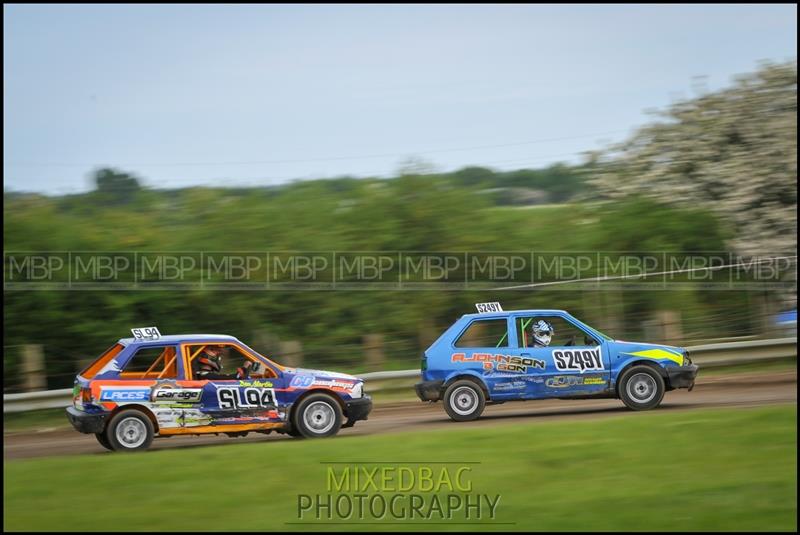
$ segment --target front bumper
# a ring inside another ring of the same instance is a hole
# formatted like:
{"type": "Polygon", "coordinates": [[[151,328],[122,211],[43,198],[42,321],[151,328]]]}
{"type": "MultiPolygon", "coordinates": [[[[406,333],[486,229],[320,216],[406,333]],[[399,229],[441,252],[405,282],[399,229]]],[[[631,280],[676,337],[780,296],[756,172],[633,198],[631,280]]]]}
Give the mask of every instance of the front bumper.
{"type": "Polygon", "coordinates": [[[667,373],[670,386],[675,389],[682,388],[688,388],[689,392],[693,389],[698,370],[698,366],[692,363],[691,365],[674,368],[667,368],[667,373]]]}
{"type": "Polygon", "coordinates": [[[106,419],[108,415],[105,413],[86,413],[71,406],[66,408],[67,417],[75,429],[80,432],[88,434],[95,433],[101,433],[105,429],[106,419]]]}
{"type": "Polygon", "coordinates": [[[441,394],[444,381],[440,380],[436,380],[434,381],[425,381],[415,384],[415,390],[419,398],[423,401],[437,401],[441,398],[441,394]]]}
{"type": "Polygon", "coordinates": [[[345,403],[345,410],[347,417],[347,421],[342,427],[352,427],[356,421],[362,420],[366,420],[373,407],[372,399],[369,395],[365,395],[361,398],[350,400],[345,403]]]}

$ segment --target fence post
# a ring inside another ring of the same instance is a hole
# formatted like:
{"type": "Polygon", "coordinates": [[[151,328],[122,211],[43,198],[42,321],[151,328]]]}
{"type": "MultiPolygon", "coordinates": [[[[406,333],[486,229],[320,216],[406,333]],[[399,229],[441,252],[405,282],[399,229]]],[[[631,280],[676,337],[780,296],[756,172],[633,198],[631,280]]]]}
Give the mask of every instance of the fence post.
{"type": "Polygon", "coordinates": [[[34,344],[25,344],[22,349],[22,369],[24,390],[28,392],[46,390],[47,386],[43,352],[42,345],[34,344]]]}
{"type": "Polygon", "coordinates": [[[660,332],[659,339],[665,343],[674,345],[682,343],[683,337],[680,313],[678,311],[666,310],[662,310],[655,313],[655,320],[660,332]]]}
{"type": "Polygon", "coordinates": [[[757,292],[755,296],[756,306],[756,310],[759,317],[759,322],[757,326],[760,335],[769,336],[775,335],[776,328],[775,319],[778,309],[775,303],[771,300],[768,292],[757,292]]]}
{"type": "Polygon", "coordinates": [[[280,347],[280,353],[283,360],[286,365],[292,367],[301,367],[303,362],[302,346],[300,341],[294,340],[288,341],[281,341],[279,345],[280,347]]]}
{"type": "Polygon", "coordinates": [[[437,339],[440,333],[435,327],[435,326],[429,323],[419,323],[417,331],[418,335],[417,336],[419,347],[419,352],[422,353],[437,339]]]}
{"type": "Polygon", "coordinates": [[[603,309],[603,326],[604,332],[614,338],[622,336],[622,327],[621,323],[624,316],[624,305],[623,294],[621,290],[610,290],[602,292],[603,309]]]}
{"type": "Polygon", "coordinates": [[[252,338],[252,347],[257,351],[268,358],[275,353],[280,353],[279,338],[265,329],[257,329],[253,331],[252,338]]]}
{"type": "Polygon", "coordinates": [[[384,339],[382,334],[368,334],[363,336],[363,344],[367,367],[371,371],[377,371],[383,369],[385,361],[385,356],[383,344],[384,339]]]}

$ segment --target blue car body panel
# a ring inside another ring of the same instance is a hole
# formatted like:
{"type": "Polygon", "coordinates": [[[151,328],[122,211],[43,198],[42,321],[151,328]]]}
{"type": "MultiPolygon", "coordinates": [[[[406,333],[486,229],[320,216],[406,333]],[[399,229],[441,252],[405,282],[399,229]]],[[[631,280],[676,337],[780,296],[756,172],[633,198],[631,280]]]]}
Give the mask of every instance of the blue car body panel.
{"type": "Polygon", "coordinates": [[[668,370],[689,363],[685,349],[673,346],[619,341],[610,338],[562,310],[519,310],[511,311],[464,315],[451,326],[425,351],[422,375],[423,382],[448,384],[457,378],[467,376],[478,380],[485,388],[489,400],[496,401],[596,396],[601,397],[614,396],[616,385],[622,371],[632,364],[645,363],[658,368],[666,378],[668,370]],[[518,318],[532,318],[562,318],[595,343],[588,345],[525,347],[518,338],[516,324],[518,318]],[[457,347],[456,342],[474,321],[493,320],[507,321],[507,343],[500,347],[457,347]]]}

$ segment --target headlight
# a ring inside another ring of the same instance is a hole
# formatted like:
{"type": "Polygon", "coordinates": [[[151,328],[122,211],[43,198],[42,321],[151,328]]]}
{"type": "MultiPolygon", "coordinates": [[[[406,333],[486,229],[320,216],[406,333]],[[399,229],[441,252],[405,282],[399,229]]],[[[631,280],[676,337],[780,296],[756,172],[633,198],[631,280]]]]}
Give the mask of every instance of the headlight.
{"type": "Polygon", "coordinates": [[[361,398],[363,395],[363,383],[359,382],[352,389],[350,394],[352,398],[361,398]]]}
{"type": "Polygon", "coordinates": [[[688,351],[685,351],[684,356],[683,366],[688,366],[692,365],[692,362],[689,356],[689,355],[688,351]]]}

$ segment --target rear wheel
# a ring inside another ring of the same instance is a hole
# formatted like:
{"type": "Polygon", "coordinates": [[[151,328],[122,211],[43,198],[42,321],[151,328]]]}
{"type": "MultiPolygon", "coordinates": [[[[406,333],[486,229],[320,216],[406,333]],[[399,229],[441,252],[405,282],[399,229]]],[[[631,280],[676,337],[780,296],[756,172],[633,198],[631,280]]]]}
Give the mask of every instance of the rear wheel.
{"type": "Polygon", "coordinates": [[[136,451],[148,449],[154,437],[154,427],[148,416],[138,410],[131,409],[118,412],[110,421],[105,432],[105,437],[114,451],[136,451]]]}
{"type": "Polygon", "coordinates": [[[337,434],[342,424],[343,416],[341,408],[336,400],[326,394],[312,394],[301,400],[294,413],[291,434],[293,430],[301,436],[307,438],[318,438],[332,436],[337,434]]]}
{"type": "Polygon", "coordinates": [[[634,366],[626,371],[620,379],[619,388],[619,396],[627,408],[634,410],[647,410],[655,408],[662,402],[665,391],[665,383],[660,374],[650,366],[634,366]]]}
{"type": "Polygon", "coordinates": [[[469,380],[459,380],[450,385],[445,391],[444,400],[444,406],[447,413],[453,421],[468,421],[477,419],[482,413],[485,407],[486,400],[485,395],[481,387],[469,380]]]}

